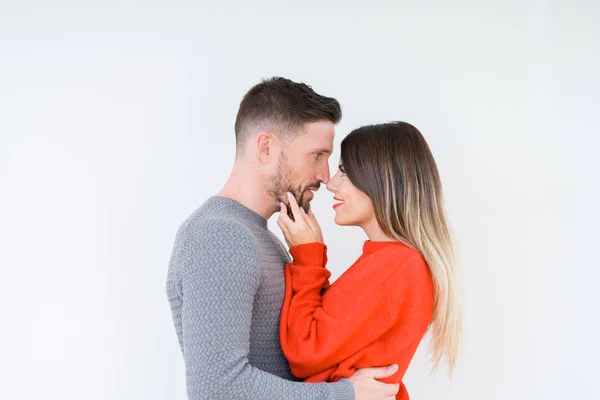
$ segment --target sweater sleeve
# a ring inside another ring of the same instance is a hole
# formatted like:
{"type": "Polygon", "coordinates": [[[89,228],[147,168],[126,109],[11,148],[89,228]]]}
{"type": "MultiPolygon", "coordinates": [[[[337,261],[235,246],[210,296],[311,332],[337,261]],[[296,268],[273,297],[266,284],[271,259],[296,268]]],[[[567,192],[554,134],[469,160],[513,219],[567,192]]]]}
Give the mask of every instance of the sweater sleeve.
{"type": "Polygon", "coordinates": [[[294,261],[286,266],[286,292],[280,325],[280,337],[284,353],[288,359],[294,375],[300,378],[306,378],[337,365],[381,336],[396,323],[405,288],[397,260],[378,260],[382,263],[393,263],[394,268],[381,268],[385,273],[372,275],[363,282],[356,282],[336,288],[334,284],[326,295],[322,296],[322,289],[327,286],[330,273],[325,267],[327,259],[325,246],[319,242],[291,247],[290,251],[294,261]]]}
{"type": "Polygon", "coordinates": [[[237,223],[219,221],[204,225],[200,231],[184,233],[179,239],[177,260],[182,294],[182,316],[181,327],[183,339],[182,346],[186,372],[187,393],[190,400],[209,399],[269,399],[282,398],[305,399],[354,400],[354,391],[349,381],[332,384],[311,384],[288,381],[258,369],[251,365],[248,359],[252,315],[254,298],[259,282],[259,258],[252,234],[237,223]]]}

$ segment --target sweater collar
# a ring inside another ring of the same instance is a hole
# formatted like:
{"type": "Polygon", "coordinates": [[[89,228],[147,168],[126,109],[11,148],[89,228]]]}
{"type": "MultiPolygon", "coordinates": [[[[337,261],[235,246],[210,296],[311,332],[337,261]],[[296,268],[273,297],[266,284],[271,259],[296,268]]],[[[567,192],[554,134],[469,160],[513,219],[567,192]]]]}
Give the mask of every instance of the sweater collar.
{"type": "Polygon", "coordinates": [[[384,248],[391,246],[398,246],[407,247],[406,245],[400,242],[396,241],[377,241],[365,240],[363,247],[363,254],[371,254],[376,252],[384,248]]]}
{"type": "Polygon", "coordinates": [[[211,197],[211,200],[221,204],[226,205],[237,212],[241,218],[250,222],[257,224],[266,230],[268,227],[268,221],[263,217],[254,211],[245,206],[237,201],[228,197],[220,196],[216,195],[211,197]]]}

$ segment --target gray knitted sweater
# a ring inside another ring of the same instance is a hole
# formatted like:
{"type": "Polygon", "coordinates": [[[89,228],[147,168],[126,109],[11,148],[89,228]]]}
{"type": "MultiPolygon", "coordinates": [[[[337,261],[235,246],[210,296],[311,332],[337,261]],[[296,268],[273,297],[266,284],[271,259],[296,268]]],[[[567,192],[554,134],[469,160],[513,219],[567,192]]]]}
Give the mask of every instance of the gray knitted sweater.
{"type": "Polygon", "coordinates": [[[266,219],[232,199],[216,196],[210,198],[183,223],[177,233],[168,271],[167,293],[177,334],[185,363],[188,396],[190,400],[207,399],[250,400],[287,399],[303,399],[354,400],[354,391],[349,381],[313,384],[296,382],[279,345],[279,318],[285,291],[284,266],[290,260],[287,250],[278,238],[268,230],[266,219]]]}

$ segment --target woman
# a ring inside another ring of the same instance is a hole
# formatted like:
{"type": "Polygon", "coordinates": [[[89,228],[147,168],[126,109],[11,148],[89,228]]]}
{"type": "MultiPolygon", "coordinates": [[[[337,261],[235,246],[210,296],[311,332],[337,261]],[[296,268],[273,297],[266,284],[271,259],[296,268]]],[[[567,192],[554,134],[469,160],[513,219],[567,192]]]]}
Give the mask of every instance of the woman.
{"type": "Polygon", "coordinates": [[[403,121],[362,127],[351,132],[342,142],[339,170],[326,186],[334,195],[335,222],[340,225],[362,227],[369,239],[363,244],[363,254],[333,285],[329,285],[330,272],[326,269],[327,255],[320,228],[312,212],[300,209],[293,196],[289,196],[294,219],[288,218],[286,205],[282,204],[278,223],[290,247],[294,261],[286,266],[286,294],[281,317],[280,337],[283,350],[295,375],[310,382],[332,381],[351,376],[356,369],[397,364],[398,373],[382,381],[401,383],[396,399],[409,399],[407,390],[401,381],[420,342],[427,330],[431,328],[433,371],[444,361],[452,374],[460,344],[461,313],[457,299],[454,252],[443,208],[442,189],[436,165],[428,146],[421,134],[414,126],[403,121]]]}

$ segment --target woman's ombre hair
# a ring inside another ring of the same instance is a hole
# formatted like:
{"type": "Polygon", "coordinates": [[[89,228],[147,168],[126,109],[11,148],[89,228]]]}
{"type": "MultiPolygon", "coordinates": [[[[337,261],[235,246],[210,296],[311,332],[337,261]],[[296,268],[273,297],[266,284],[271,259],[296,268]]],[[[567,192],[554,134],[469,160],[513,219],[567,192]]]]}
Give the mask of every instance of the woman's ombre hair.
{"type": "Polygon", "coordinates": [[[429,329],[433,364],[432,371],[436,371],[441,362],[446,362],[450,376],[452,375],[461,345],[462,327],[462,313],[458,298],[457,268],[452,240],[445,216],[441,183],[436,164],[428,145],[418,129],[405,121],[365,126],[352,131],[341,143],[341,158],[346,175],[354,185],[371,199],[378,223],[385,234],[419,251],[427,263],[432,274],[435,297],[433,314],[429,329]]]}

